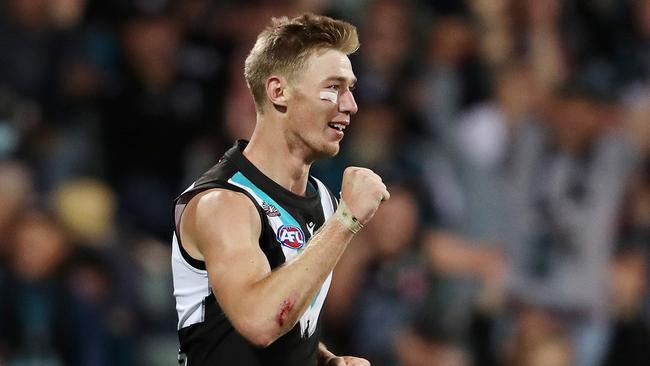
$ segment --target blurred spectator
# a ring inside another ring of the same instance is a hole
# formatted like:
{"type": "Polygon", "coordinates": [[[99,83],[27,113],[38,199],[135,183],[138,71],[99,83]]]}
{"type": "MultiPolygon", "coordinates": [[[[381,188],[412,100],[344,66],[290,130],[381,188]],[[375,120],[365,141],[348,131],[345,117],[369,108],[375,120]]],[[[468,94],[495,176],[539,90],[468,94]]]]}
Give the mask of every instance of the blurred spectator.
{"type": "Polygon", "coordinates": [[[0,207],[0,263],[5,262],[7,258],[5,258],[6,252],[9,248],[8,243],[13,226],[29,205],[33,194],[33,187],[32,178],[29,169],[19,162],[11,161],[0,162],[0,201],[4,203],[0,207]]]}
{"type": "Polygon", "coordinates": [[[169,226],[167,216],[168,206],[166,199],[173,196],[180,188],[183,175],[184,157],[190,143],[201,127],[207,123],[207,110],[211,102],[200,83],[179,73],[176,62],[182,39],[181,30],[173,20],[164,16],[149,16],[130,20],[123,27],[122,39],[127,77],[120,93],[107,103],[103,123],[103,138],[109,181],[117,188],[121,211],[129,222],[150,232],[161,238],[167,237],[169,226]]]}
{"type": "Polygon", "coordinates": [[[419,213],[418,200],[414,192],[408,186],[399,184],[389,185],[391,197],[364,230],[355,238],[336,268],[326,307],[327,327],[335,331],[335,342],[349,342],[338,347],[352,347],[371,361],[373,365],[392,365],[397,361],[394,349],[398,331],[407,328],[412,323],[416,308],[421,304],[427,291],[426,280],[426,265],[419,256],[421,249],[419,242],[422,234],[419,222],[419,213]]]}
{"type": "Polygon", "coordinates": [[[461,232],[479,239],[496,241],[501,240],[500,232],[501,218],[494,212],[502,212],[502,178],[507,168],[511,153],[510,148],[520,128],[532,119],[535,110],[536,94],[527,90],[534,81],[531,68],[523,62],[514,62],[505,65],[495,74],[494,95],[490,100],[473,106],[459,115],[455,139],[458,156],[455,160],[458,182],[463,192],[461,224],[458,228],[461,232]]]}
{"type": "Polygon", "coordinates": [[[175,303],[169,294],[173,291],[171,273],[168,269],[171,251],[160,242],[150,239],[142,238],[131,244],[133,248],[131,254],[133,261],[129,280],[133,282],[135,289],[135,306],[137,310],[138,328],[135,333],[139,341],[139,351],[137,355],[138,364],[147,365],[164,365],[175,359],[178,353],[177,338],[175,323],[170,325],[169,320],[175,317],[175,303]]]}
{"type": "Polygon", "coordinates": [[[517,325],[516,336],[513,344],[506,364],[511,365],[516,365],[537,366],[548,365],[567,366],[576,364],[574,360],[572,350],[570,346],[569,341],[564,333],[560,328],[561,324],[550,318],[543,312],[532,310],[527,310],[521,314],[517,325]]]}
{"type": "Polygon", "coordinates": [[[530,67],[524,63],[512,61],[499,67],[494,78],[494,91],[491,99],[461,111],[447,128],[447,140],[436,149],[432,148],[433,154],[424,162],[426,168],[425,173],[433,198],[433,204],[438,214],[438,232],[428,240],[428,253],[435,272],[434,285],[436,301],[428,308],[436,310],[430,316],[446,319],[447,329],[457,344],[457,351],[463,351],[468,362],[478,365],[492,365],[497,363],[492,338],[495,319],[499,313],[503,299],[503,278],[505,267],[502,252],[504,248],[501,229],[504,212],[502,190],[502,178],[510,158],[510,146],[519,128],[532,117],[535,95],[526,92],[533,79],[530,67]]]}
{"type": "Polygon", "coordinates": [[[79,252],[70,242],[63,228],[51,215],[39,210],[33,210],[26,213],[14,226],[9,256],[8,275],[0,290],[4,299],[0,332],[0,349],[8,364],[80,364],[89,365],[130,364],[128,334],[124,332],[124,323],[115,318],[110,305],[116,303],[112,287],[112,273],[100,257],[90,252],[79,252]]]}
{"type": "Polygon", "coordinates": [[[0,62],[3,66],[0,72],[0,86],[12,88],[21,99],[29,99],[35,101],[38,107],[46,110],[54,107],[55,103],[59,100],[56,88],[58,74],[63,49],[60,44],[66,44],[62,34],[54,29],[50,12],[49,1],[45,0],[7,0],[2,3],[2,22],[0,22],[0,62]]]}
{"type": "MultiPolygon", "coordinates": [[[[11,243],[14,227],[30,203],[33,194],[32,187],[31,177],[27,168],[18,162],[7,161],[0,163],[0,201],[4,202],[0,207],[0,298],[7,299],[9,295],[5,292],[8,288],[10,279],[9,270],[11,243]]],[[[4,340],[0,340],[0,363],[5,363],[11,348],[4,340]]],[[[0,334],[4,333],[8,326],[6,317],[0,317],[0,334]]],[[[7,300],[0,302],[0,312],[4,313],[7,308],[7,300]]]]}
{"type": "Polygon", "coordinates": [[[414,26],[411,5],[408,1],[380,0],[369,1],[365,18],[362,22],[361,42],[364,46],[364,50],[355,61],[355,72],[358,78],[357,88],[360,102],[387,102],[399,98],[400,83],[403,82],[405,69],[409,60],[411,45],[409,35],[414,26]]]}
{"type": "Polygon", "coordinates": [[[249,140],[256,124],[255,103],[251,100],[249,91],[240,66],[244,63],[247,53],[242,49],[235,52],[228,67],[230,78],[229,83],[231,92],[226,95],[224,121],[224,128],[226,135],[224,140],[233,141],[240,139],[245,139],[249,140]]]}
{"type": "Polygon", "coordinates": [[[650,160],[646,158],[645,167],[635,175],[627,193],[626,206],[623,212],[620,239],[611,273],[612,299],[612,313],[615,320],[611,344],[608,354],[606,365],[616,365],[620,364],[635,365],[644,364],[650,357],[650,351],[647,346],[647,340],[650,335],[648,325],[649,321],[647,308],[648,302],[648,252],[650,240],[650,172],[650,160]]]}
{"type": "Polygon", "coordinates": [[[509,180],[508,221],[506,237],[509,273],[509,300],[543,311],[555,321],[561,322],[571,342],[576,365],[598,365],[602,360],[611,332],[608,312],[609,300],[607,281],[608,267],[616,236],[616,218],[622,203],[623,194],[633,166],[632,148],[625,135],[614,124],[616,118],[611,109],[588,84],[570,81],[559,92],[550,107],[546,124],[530,124],[524,129],[513,151],[512,171],[509,180]]]}
{"type": "MultiPolygon", "coordinates": [[[[647,255],[645,251],[628,249],[618,255],[612,269],[612,304],[615,320],[612,331],[612,338],[605,364],[610,365],[643,365],[650,357],[650,351],[647,347],[647,341],[650,336],[647,326],[648,322],[643,316],[643,307],[647,300],[647,291],[648,283],[647,278],[648,270],[647,255]]],[[[649,238],[645,238],[646,244],[649,238]]]]}
{"type": "Polygon", "coordinates": [[[452,344],[435,339],[427,338],[413,332],[403,332],[396,338],[396,351],[400,361],[399,365],[408,366],[463,366],[472,365],[466,354],[452,344]]]}
{"type": "Polygon", "coordinates": [[[627,14],[627,18],[632,18],[630,22],[633,29],[629,30],[630,34],[613,41],[618,42],[623,42],[624,44],[618,52],[618,59],[619,67],[623,73],[623,80],[629,83],[633,83],[642,80],[647,81],[649,76],[650,54],[650,1],[644,0],[632,1],[632,6],[627,14]]]}
{"type": "Polygon", "coordinates": [[[82,247],[77,249],[66,267],[66,291],[70,297],[69,304],[69,310],[74,317],[67,326],[72,327],[73,337],[76,343],[74,364],[92,365],[135,365],[137,357],[142,351],[136,352],[133,342],[137,326],[133,310],[128,308],[118,290],[118,276],[114,272],[116,268],[111,262],[104,252],[91,248],[82,247]]]}
{"type": "Polygon", "coordinates": [[[459,110],[484,96],[485,88],[485,82],[478,73],[480,67],[475,58],[476,44],[475,34],[467,16],[460,14],[451,14],[440,18],[432,24],[423,57],[425,66],[418,90],[417,107],[423,111],[426,121],[426,130],[435,140],[439,144],[443,146],[448,142],[449,133],[459,110]]]}
{"type": "Polygon", "coordinates": [[[70,311],[70,294],[66,291],[62,271],[62,267],[70,252],[71,247],[62,229],[52,218],[42,211],[31,211],[26,213],[16,222],[10,241],[8,276],[2,287],[3,310],[1,314],[0,346],[6,354],[7,363],[71,364],[75,362],[75,347],[80,339],[74,336],[70,326],[73,315],[70,311]]]}
{"type": "Polygon", "coordinates": [[[103,182],[91,179],[81,179],[74,181],[70,181],[58,187],[53,196],[53,204],[60,220],[74,240],[96,247],[104,247],[110,244],[111,235],[115,225],[114,217],[116,206],[115,198],[112,191],[103,182]]]}

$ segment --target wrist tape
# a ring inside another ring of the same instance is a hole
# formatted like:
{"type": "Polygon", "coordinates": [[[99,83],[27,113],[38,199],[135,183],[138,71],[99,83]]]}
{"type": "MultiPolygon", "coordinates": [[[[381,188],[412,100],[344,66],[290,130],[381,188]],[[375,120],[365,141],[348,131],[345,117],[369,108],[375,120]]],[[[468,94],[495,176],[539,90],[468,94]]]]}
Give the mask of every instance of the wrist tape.
{"type": "Polygon", "coordinates": [[[363,224],[355,217],[347,206],[344,201],[341,200],[335,213],[334,216],[350,230],[354,234],[358,233],[363,227],[363,224]]]}

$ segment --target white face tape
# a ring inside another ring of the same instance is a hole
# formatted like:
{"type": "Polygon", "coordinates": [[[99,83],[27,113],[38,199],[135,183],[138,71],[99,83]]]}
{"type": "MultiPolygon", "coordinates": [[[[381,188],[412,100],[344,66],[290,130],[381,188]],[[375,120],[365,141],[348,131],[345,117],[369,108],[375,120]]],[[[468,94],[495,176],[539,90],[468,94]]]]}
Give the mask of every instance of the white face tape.
{"type": "Polygon", "coordinates": [[[320,99],[323,100],[328,100],[336,104],[338,99],[338,93],[333,91],[327,91],[323,90],[325,91],[320,91],[320,99]]]}

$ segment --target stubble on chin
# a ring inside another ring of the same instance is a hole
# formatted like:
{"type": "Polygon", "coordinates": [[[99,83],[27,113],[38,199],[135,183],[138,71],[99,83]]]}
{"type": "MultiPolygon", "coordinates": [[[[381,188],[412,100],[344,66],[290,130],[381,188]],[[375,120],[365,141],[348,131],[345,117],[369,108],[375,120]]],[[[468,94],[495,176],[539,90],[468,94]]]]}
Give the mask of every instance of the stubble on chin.
{"type": "Polygon", "coordinates": [[[324,146],[319,149],[311,149],[312,154],[311,155],[311,156],[308,160],[312,162],[329,158],[331,158],[337,155],[339,151],[340,150],[338,146],[334,148],[330,146],[324,146]]]}
{"type": "Polygon", "coordinates": [[[336,156],[340,150],[340,145],[338,142],[334,143],[323,141],[318,141],[318,139],[313,140],[306,136],[301,136],[296,134],[289,138],[289,143],[295,147],[301,146],[299,147],[307,152],[307,160],[311,162],[336,156]]]}

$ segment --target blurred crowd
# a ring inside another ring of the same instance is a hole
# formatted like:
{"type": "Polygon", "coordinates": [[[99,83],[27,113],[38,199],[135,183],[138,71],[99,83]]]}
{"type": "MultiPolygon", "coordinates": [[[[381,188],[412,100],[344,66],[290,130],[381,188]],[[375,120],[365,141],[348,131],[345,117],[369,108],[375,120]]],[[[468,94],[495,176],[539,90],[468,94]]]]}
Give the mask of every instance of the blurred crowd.
{"type": "Polygon", "coordinates": [[[243,77],[243,62],[257,35],[271,17],[310,11],[347,20],[358,26],[362,47],[351,59],[359,80],[355,94],[359,107],[337,157],[318,163],[311,171],[338,193],[343,169],[350,165],[369,167],[383,176],[393,196],[352,243],[337,267],[324,313],[324,341],[336,353],[366,356],[375,366],[467,366],[472,365],[539,366],[642,365],[650,364],[650,296],[648,292],[650,235],[650,0],[265,0],[247,1],[175,0],[2,0],[0,4],[0,365],[169,365],[175,362],[177,343],[170,271],[171,201],[239,138],[248,138],[255,124],[255,109],[243,77]]]}

